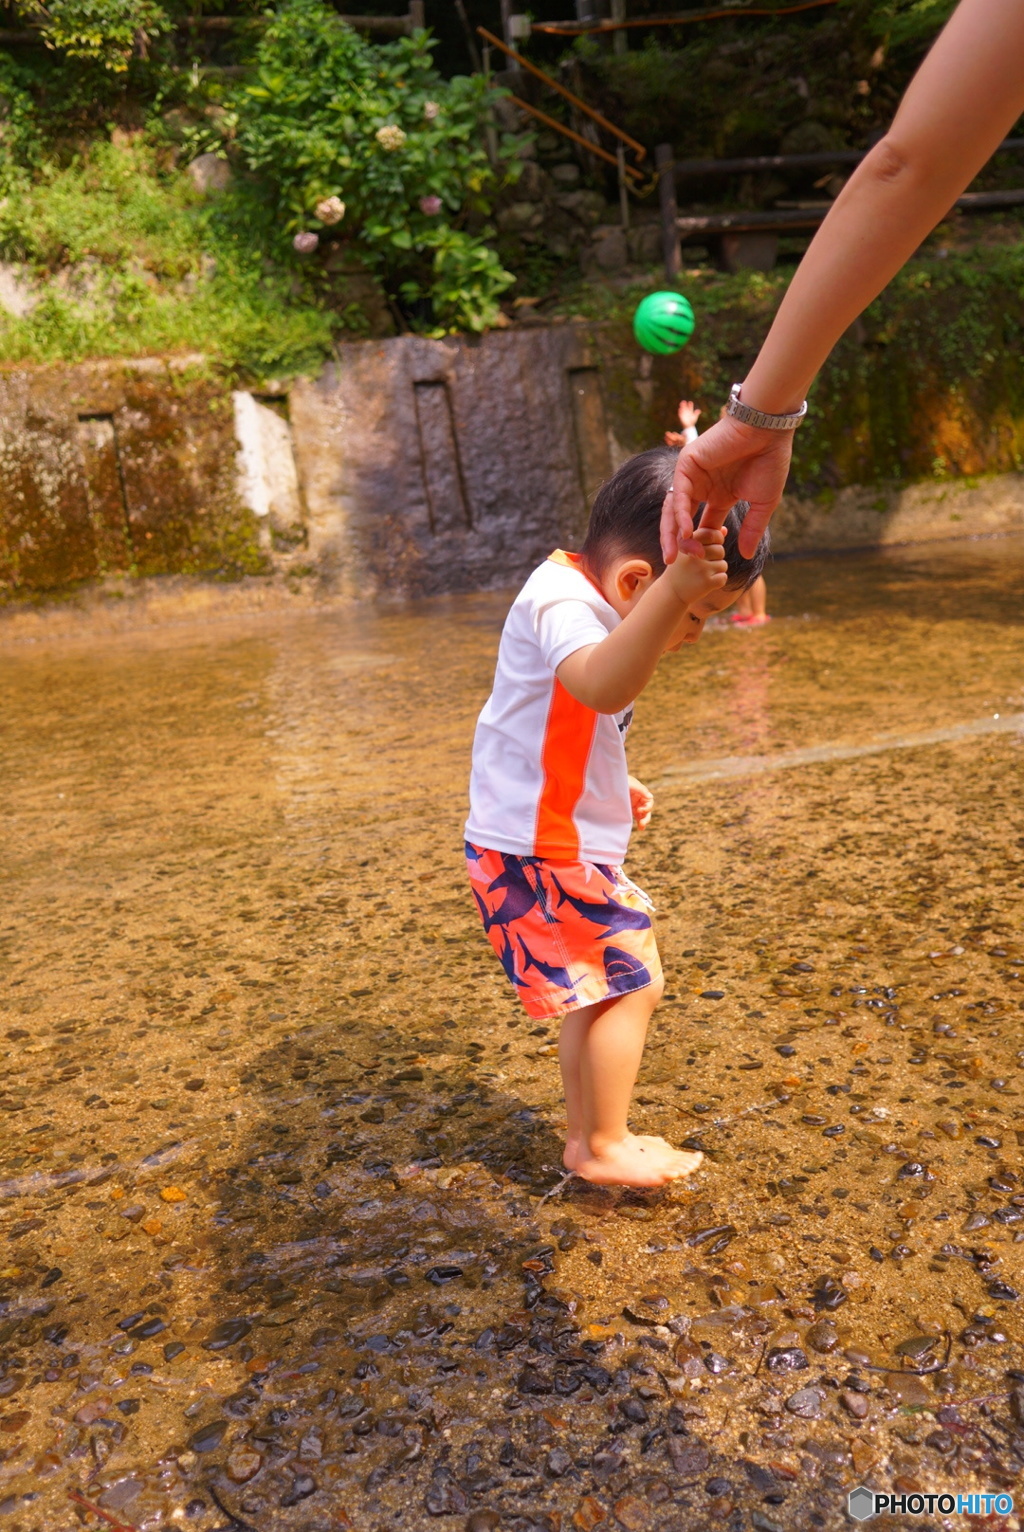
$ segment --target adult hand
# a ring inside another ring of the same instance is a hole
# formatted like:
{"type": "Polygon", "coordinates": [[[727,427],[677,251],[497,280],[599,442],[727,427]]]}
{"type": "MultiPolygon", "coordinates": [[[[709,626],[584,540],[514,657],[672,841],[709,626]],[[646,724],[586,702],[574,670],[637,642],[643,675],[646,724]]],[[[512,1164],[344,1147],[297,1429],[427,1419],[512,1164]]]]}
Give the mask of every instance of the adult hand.
{"type": "Polygon", "coordinates": [[[783,493],[791,459],[794,432],[756,429],[725,416],[679,454],[672,489],[664,502],[661,523],[661,545],[666,564],[671,564],[680,553],[701,556],[704,551],[693,535],[693,516],[700,501],[706,503],[701,526],[721,526],[730,507],[738,500],[747,500],[751,507],[742,527],[739,543],[744,558],[752,555],[783,493]]]}

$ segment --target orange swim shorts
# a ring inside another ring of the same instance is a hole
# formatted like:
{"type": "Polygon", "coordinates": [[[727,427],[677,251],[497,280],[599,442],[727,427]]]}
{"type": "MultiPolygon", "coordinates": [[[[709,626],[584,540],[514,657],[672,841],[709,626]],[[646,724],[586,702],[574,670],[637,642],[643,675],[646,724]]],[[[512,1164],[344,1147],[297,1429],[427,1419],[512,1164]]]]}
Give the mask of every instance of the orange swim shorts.
{"type": "Polygon", "coordinates": [[[651,918],[653,907],[644,893],[629,881],[618,867],[578,861],[557,862],[481,848],[465,843],[470,884],[487,935],[528,1014],[535,1019],[548,1018],[647,987],[661,977],[662,970],[651,918]]]}

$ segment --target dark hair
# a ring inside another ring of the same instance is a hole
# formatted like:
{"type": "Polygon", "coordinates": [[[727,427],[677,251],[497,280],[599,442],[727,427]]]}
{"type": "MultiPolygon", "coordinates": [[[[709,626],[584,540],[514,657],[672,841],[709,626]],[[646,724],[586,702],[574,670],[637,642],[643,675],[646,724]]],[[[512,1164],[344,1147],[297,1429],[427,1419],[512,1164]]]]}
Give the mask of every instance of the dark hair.
{"type": "MultiPolygon", "coordinates": [[[[662,505],[671,485],[679,452],[668,446],[648,450],[629,459],[597,492],[580,554],[589,571],[598,579],[613,559],[634,554],[647,560],[657,575],[665,569],[659,534],[662,505]]],[[[751,558],[742,557],[738,545],[739,532],[750,506],[747,501],[738,501],[730,508],[725,521],[725,556],[729,569],[727,588],[746,590],[762,573],[770,555],[770,533],[766,530],[751,558]]],[[[702,502],[693,520],[698,526],[704,507],[702,502]]]]}

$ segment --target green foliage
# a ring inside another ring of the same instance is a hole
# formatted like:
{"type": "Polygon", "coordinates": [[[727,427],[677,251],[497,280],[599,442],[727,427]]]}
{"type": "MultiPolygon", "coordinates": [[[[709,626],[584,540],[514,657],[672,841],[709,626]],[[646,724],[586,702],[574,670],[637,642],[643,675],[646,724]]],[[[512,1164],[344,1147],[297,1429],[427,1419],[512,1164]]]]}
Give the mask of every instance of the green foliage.
{"type": "Polygon", "coordinates": [[[948,19],[955,7],[957,0],[872,0],[865,17],[865,22],[872,35],[895,46],[918,45],[931,42],[948,19]]]}
{"type": "Polygon", "coordinates": [[[133,53],[145,58],[150,40],[171,28],[171,21],[165,9],[154,0],[20,0],[20,9],[26,16],[40,21],[42,35],[48,47],[73,57],[95,60],[114,73],[125,73],[133,53]]]}
{"type": "Polygon", "coordinates": [[[196,351],[255,376],[317,368],[329,351],[336,320],[324,307],[316,292],[287,272],[265,268],[257,232],[200,201],[186,176],[161,169],[153,149],[140,139],[98,144],[65,167],[47,163],[37,181],[0,205],[0,258],[21,262],[36,284],[36,305],[20,320],[0,314],[0,360],[77,361],[84,357],[196,351]]]}
{"type": "MultiPolygon", "coordinates": [[[[514,280],[486,243],[486,220],[499,180],[483,149],[489,90],[481,76],[443,80],[433,67],[427,33],[374,47],[347,26],[323,0],[286,0],[257,43],[255,78],[237,92],[233,103],[237,148],[277,207],[279,242],[298,232],[323,230],[330,224],[316,214],[328,198],[338,198],[345,210],[339,231],[358,239],[360,252],[406,303],[429,297],[440,325],[482,329],[497,317],[497,298],[514,280]]],[[[512,140],[503,140],[501,179],[509,180],[517,168],[512,140]]]]}
{"type": "Polygon", "coordinates": [[[0,196],[10,196],[21,191],[31,171],[41,162],[42,148],[31,99],[23,73],[9,56],[0,52],[0,196]]]}

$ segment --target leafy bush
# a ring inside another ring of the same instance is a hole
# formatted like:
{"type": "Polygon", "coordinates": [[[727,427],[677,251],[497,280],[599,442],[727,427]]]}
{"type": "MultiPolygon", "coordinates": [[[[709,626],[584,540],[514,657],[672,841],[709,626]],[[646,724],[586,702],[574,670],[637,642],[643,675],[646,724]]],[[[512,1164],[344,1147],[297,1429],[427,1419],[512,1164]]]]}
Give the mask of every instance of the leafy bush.
{"type": "Polygon", "coordinates": [[[260,228],[200,201],[188,177],[162,168],[155,152],[140,136],[99,143],[64,167],[46,162],[34,183],[24,182],[18,195],[0,202],[0,258],[20,262],[36,303],[20,320],[0,313],[0,360],[74,361],[86,357],[202,350],[210,358],[255,376],[317,368],[329,351],[337,317],[326,311],[312,287],[289,271],[265,267],[260,228]]]}
{"type": "Polygon", "coordinates": [[[154,0],[20,0],[19,8],[27,17],[40,19],[42,35],[48,47],[62,51],[66,56],[97,60],[114,73],[124,73],[134,52],[146,57],[150,39],[170,29],[171,22],[167,12],[154,0]]]}
{"type": "Polygon", "coordinates": [[[407,307],[429,298],[439,325],[481,330],[497,318],[497,297],[515,280],[486,243],[492,194],[518,170],[514,139],[502,139],[500,169],[493,170],[484,148],[489,88],[480,76],[443,80],[433,67],[427,33],[379,47],[366,42],[321,0],[287,0],[265,30],[257,46],[255,78],[237,91],[233,102],[237,148],[277,206],[280,242],[296,234],[318,233],[334,225],[357,240],[360,253],[407,307]]]}
{"type": "Polygon", "coordinates": [[[0,53],[0,195],[8,195],[21,188],[31,170],[40,164],[42,150],[32,100],[22,72],[8,54],[0,53]]]}

